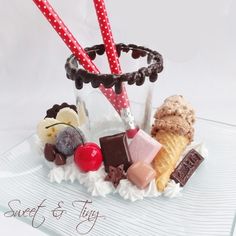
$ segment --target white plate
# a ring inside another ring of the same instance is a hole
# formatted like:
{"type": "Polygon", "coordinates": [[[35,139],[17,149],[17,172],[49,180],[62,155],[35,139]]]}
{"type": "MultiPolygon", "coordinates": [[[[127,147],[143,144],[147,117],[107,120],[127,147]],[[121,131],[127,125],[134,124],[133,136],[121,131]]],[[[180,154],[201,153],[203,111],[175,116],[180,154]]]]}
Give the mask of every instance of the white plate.
{"type": "MultiPolygon", "coordinates": [[[[94,235],[167,235],[189,235],[230,235],[236,208],[236,156],[235,151],[236,127],[198,119],[196,126],[196,141],[204,141],[209,151],[209,156],[203,163],[185,187],[181,198],[170,200],[162,197],[147,199],[133,203],[121,199],[118,195],[110,196],[106,198],[93,198],[77,183],[51,184],[47,178],[48,168],[39,153],[35,141],[35,136],[31,137],[1,156],[0,173],[0,211],[5,212],[10,210],[8,202],[15,199],[21,200],[21,205],[17,202],[11,205],[14,210],[36,207],[45,199],[44,208],[40,208],[34,222],[37,227],[45,216],[45,221],[39,229],[51,235],[80,235],[76,230],[76,226],[85,219],[80,217],[82,202],[75,207],[72,206],[72,202],[78,200],[92,200],[92,204],[88,204],[86,209],[94,210],[104,217],[98,218],[89,234],[94,235]],[[51,210],[55,209],[60,201],[64,202],[63,208],[67,211],[59,220],[52,216],[51,210]]],[[[94,222],[92,221],[78,225],[79,232],[87,232],[92,226],[94,222]]],[[[32,225],[32,218],[22,217],[18,218],[32,225]]]]}

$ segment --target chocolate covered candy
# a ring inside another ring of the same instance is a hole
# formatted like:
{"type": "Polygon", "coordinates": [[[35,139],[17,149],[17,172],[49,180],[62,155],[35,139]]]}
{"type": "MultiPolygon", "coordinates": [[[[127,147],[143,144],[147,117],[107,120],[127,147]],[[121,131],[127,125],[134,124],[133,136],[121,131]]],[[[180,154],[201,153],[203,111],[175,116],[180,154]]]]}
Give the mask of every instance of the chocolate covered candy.
{"type": "Polygon", "coordinates": [[[146,188],[151,181],[155,178],[156,174],[155,170],[153,169],[151,165],[143,162],[137,162],[133,164],[132,164],[127,171],[127,179],[129,180],[139,188],[142,189],[146,188]]]}
{"type": "Polygon", "coordinates": [[[196,150],[192,149],[192,150],[188,152],[181,162],[179,164],[171,175],[171,180],[172,178],[175,182],[180,183],[180,186],[184,186],[187,182],[191,176],[201,163],[204,159],[196,150]]]}
{"type": "Polygon", "coordinates": [[[136,162],[141,161],[150,164],[154,158],[161,148],[162,146],[160,143],[147,134],[147,133],[140,129],[131,142],[129,146],[129,149],[131,157],[132,162],[136,162]]]}
{"type": "Polygon", "coordinates": [[[130,152],[129,151],[127,142],[127,138],[125,133],[121,133],[110,136],[106,136],[99,139],[102,152],[105,169],[106,172],[109,172],[109,166],[117,167],[123,164],[124,164],[124,171],[128,171],[127,170],[131,164],[130,152]]]}

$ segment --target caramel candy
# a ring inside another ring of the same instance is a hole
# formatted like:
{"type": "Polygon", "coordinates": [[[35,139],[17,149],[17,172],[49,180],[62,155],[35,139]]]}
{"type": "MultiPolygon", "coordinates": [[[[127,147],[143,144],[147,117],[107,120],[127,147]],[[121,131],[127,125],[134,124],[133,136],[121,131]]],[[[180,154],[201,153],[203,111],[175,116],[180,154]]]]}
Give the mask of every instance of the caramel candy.
{"type": "Polygon", "coordinates": [[[142,189],[146,188],[151,181],[155,178],[156,174],[155,170],[149,164],[142,162],[137,162],[133,164],[132,164],[128,170],[127,171],[127,179],[129,180],[139,188],[142,189]]]}

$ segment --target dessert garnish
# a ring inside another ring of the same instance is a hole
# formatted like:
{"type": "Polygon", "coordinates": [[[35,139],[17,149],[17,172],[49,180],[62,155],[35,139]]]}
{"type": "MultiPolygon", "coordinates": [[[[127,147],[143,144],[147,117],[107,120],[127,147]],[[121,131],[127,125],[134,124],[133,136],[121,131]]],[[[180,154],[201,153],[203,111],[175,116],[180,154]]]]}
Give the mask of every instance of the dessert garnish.
{"type": "Polygon", "coordinates": [[[135,185],[139,188],[142,189],[146,188],[151,181],[155,178],[156,174],[155,170],[153,169],[151,165],[143,162],[136,162],[131,165],[127,171],[127,178],[135,185]]]}
{"type": "Polygon", "coordinates": [[[128,171],[127,170],[131,164],[130,152],[129,151],[126,134],[124,133],[120,133],[114,135],[102,137],[99,139],[102,152],[105,169],[105,170],[108,174],[109,170],[109,166],[117,167],[123,164],[124,166],[124,171],[128,171]]]}
{"type": "Polygon", "coordinates": [[[186,155],[176,168],[173,173],[172,173],[170,178],[174,180],[176,183],[180,183],[180,186],[183,187],[187,182],[192,175],[202,162],[204,159],[196,150],[192,149],[186,155]]]}
{"type": "Polygon", "coordinates": [[[47,127],[54,124],[58,123],[58,120],[57,120],[53,118],[46,118],[42,120],[41,120],[37,126],[37,133],[39,137],[42,142],[42,143],[46,144],[47,143],[54,144],[56,143],[56,139],[57,135],[61,129],[65,128],[65,125],[63,124],[55,126],[56,127],[52,126],[52,127],[47,129],[46,127],[47,127]]]}
{"type": "MultiPolygon", "coordinates": [[[[65,141],[60,143],[59,147],[63,144],[62,148],[61,146],[63,153],[67,149],[67,153],[73,149],[74,157],[75,164],[83,171],[85,172],[92,171],[96,171],[101,165],[103,159],[101,151],[99,147],[99,146],[94,143],[85,143],[84,137],[81,132],[81,131],[77,129],[72,125],[61,122],[60,123],[56,123],[46,127],[46,129],[48,129],[58,125],[66,125],[75,130],[74,131],[73,133],[70,129],[68,133],[68,127],[65,137],[65,141]],[[72,141],[66,142],[66,141],[71,139],[74,140],[76,136],[74,132],[77,132],[78,137],[77,136],[78,141],[79,142],[70,142],[72,141]],[[65,147],[64,151],[63,147],[65,147]]],[[[62,163],[63,161],[63,154],[59,157],[58,162],[62,163]]]]}
{"type": "Polygon", "coordinates": [[[69,124],[70,124],[76,127],[80,125],[79,118],[78,114],[73,109],[66,107],[67,108],[63,108],[57,113],[56,120],[60,120],[58,121],[63,122],[69,124]]]}
{"type": "MultiPolygon", "coordinates": [[[[147,56],[147,60],[149,65],[147,67],[143,67],[136,71],[135,72],[119,74],[95,74],[86,70],[84,70],[78,67],[78,63],[75,56],[73,54],[68,58],[65,66],[67,75],[68,78],[75,81],[76,89],[82,89],[84,83],[91,83],[93,88],[98,88],[102,84],[105,88],[109,89],[113,87],[118,95],[122,92],[122,82],[126,82],[130,85],[136,84],[134,85],[141,86],[145,81],[146,77],[148,77],[150,82],[155,82],[158,77],[158,73],[162,72],[163,68],[163,58],[159,53],[148,48],[131,44],[126,45],[126,44],[121,43],[116,45],[116,47],[119,51],[124,52],[135,51],[135,58],[133,53],[131,54],[134,59],[147,56]]],[[[105,52],[105,48],[104,43],[100,45],[96,45],[85,49],[88,54],[92,53],[96,53],[105,52]]]]}
{"type": "Polygon", "coordinates": [[[156,140],[162,144],[162,149],[158,153],[154,159],[152,163],[157,175],[156,180],[157,187],[159,191],[163,191],[167,184],[170,178],[171,173],[173,172],[180,157],[183,152],[187,146],[192,140],[194,131],[193,126],[195,119],[195,115],[192,107],[187,103],[183,97],[179,95],[175,95],[170,97],[165,100],[163,105],[158,109],[155,115],[156,119],[152,130],[152,134],[156,140]]]}
{"type": "Polygon", "coordinates": [[[109,166],[109,171],[106,177],[105,178],[106,181],[108,181],[112,182],[114,187],[116,188],[119,184],[121,179],[126,179],[126,176],[124,172],[124,164],[122,164],[117,167],[109,166]]]}
{"type": "Polygon", "coordinates": [[[65,103],[63,103],[60,105],[56,104],[52,106],[54,107],[52,107],[46,111],[46,117],[44,118],[56,118],[57,114],[61,109],[65,108],[69,108],[73,110],[77,113],[77,109],[75,105],[68,105],[70,104],[63,102],[65,103]]]}
{"type": "Polygon", "coordinates": [[[89,143],[84,143],[76,149],[74,156],[74,161],[75,163],[80,169],[81,170],[85,172],[94,171],[98,170],[102,163],[103,159],[102,153],[100,147],[94,143],[88,142],[89,143]]]}
{"type": "Polygon", "coordinates": [[[85,137],[83,133],[79,128],[71,127],[66,127],[59,132],[56,139],[56,148],[58,151],[66,156],[69,156],[73,154],[76,148],[84,143],[85,139],[85,137]]]}
{"type": "Polygon", "coordinates": [[[46,159],[47,160],[51,162],[52,162],[56,159],[55,158],[57,151],[55,145],[47,143],[46,142],[44,149],[44,155],[46,159]]]}
{"type": "Polygon", "coordinates": [[[54,163],[57,165],[65,165],[66,163],[66,157],[61,153],[56,153],[54,163]]]}
{"type": "Polygon", "coordinates": [[[152,137],[142,130],[140,129],[136,135],[134,137],[129,145],[129,149],[131,157],[133,163],[140,161],[145,162],[150,164],[153,160],[156,155],[161,148],[162,145],[156,140],[152,138],[152,137]]]}

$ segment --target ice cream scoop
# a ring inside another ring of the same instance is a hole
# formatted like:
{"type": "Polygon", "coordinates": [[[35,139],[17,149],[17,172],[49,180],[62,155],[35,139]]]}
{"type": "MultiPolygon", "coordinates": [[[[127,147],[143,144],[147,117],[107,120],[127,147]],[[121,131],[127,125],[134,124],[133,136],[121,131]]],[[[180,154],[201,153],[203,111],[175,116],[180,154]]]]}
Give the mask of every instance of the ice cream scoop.
{"type": "Polygon", "coordinates": [[[195,113],[193,108],[191,104],[187,102],[183,96],[181,95],[174,95],[165,99],[163,105],[158,108],[156,112],[155,117],[156,119],[160,119],[164,117],[172,115],[174,116],[178,116],[182,118],[191,125],[195,122],[195,113]]]}

